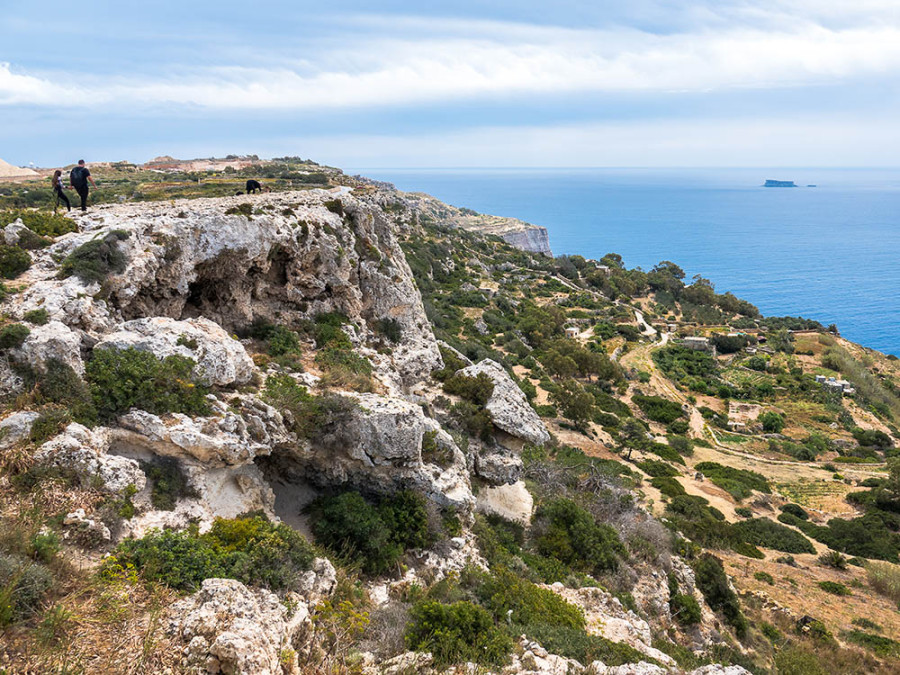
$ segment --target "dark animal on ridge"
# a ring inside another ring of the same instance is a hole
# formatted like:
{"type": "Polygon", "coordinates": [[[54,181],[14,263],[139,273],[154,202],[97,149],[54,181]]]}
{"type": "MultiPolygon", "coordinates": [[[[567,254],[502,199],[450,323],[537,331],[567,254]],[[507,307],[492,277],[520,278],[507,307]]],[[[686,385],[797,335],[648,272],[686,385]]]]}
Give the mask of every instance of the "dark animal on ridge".
{"type": "Polygon", "coordinates": [[[246,183],[246,190],[247,194],[252,194],[258,192],[268,191],[267,189],[263,188],[259,182],[253,179],[249,179],[246,183]]]}

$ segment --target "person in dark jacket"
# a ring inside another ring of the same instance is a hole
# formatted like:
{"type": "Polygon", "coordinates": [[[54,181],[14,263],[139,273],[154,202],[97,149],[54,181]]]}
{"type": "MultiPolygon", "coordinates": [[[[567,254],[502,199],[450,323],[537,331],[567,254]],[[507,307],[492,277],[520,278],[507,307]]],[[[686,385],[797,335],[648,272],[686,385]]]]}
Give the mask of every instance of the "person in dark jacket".
{"type": "Polygon", "coordinates": [[[81,210],[86,211],[87,198],[89,190],[88,183],[96,189],[96,185],[93,180],[89,171],[85,165],[84,159],[78,161],[78,165],[71,170],[70,175],[70,183],[81,198],[81,210]]]}
{"type": "Polygon", "coordinates": [[[56,196],[56,200],[54,210],[55,213],[61,201],[66,204],[67,211],[71,211],[71,205],[67,196],[64,192],[64,186],[62,182],[62,170],[56,170],[53,175],[51,181],[52,187],[56,196]]]}

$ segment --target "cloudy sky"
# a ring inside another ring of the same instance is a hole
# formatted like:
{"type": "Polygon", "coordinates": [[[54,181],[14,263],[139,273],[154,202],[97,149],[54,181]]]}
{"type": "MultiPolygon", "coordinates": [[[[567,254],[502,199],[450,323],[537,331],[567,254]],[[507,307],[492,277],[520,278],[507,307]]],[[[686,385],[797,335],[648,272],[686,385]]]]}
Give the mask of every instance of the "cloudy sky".
{"type": "Polygon", "coordinates": [[[16,164],[61,165],[77,158],[143,161],[161,153],[184,157],[253,153],[263,156],[298,155],[346,167],[544,166],[898,166],[900,160],[900,0],[715,0],[696,2],[666,0],[446,1],[315,2],[270,0],[266,2],[176,1],[7,2],[0,13],[0,157],[16,164]]]}

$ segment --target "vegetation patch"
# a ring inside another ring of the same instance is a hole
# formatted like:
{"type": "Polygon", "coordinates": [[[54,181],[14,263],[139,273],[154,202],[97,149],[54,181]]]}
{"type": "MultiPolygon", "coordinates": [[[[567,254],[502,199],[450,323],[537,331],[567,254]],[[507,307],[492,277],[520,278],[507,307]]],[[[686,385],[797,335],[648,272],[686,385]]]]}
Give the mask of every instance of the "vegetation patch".
{"type": "Polygon", "coordinates": [[[717,558],[709,554],[704,554],[695,560],[693,564],[697,585],[709,606],[715,611],[720,611],[728,624],[732,626],[739,638],[746,634],[748,623],[740,608],[739,601],[735,593],[731,589],[721,561],[717,558]]]}
{"type": "Polygon", "coordinates": [[[207,388],[193,378],[192,371],[195,365],[194,360],[178,355],[173,355],[160,359],[150,352],[129,347],[123,350],[115,349],[96,349],[86,367],[86,378],[90,386],[94,404],[101,420],[110,420],[134,407],[156,414],[175,412],[190,415],[204,415],[209,413],[209,406],[206,400],[207,388]]]}
{"type": "Polygon", "coordinates": [[[838,582],[828,581],[822,581],[817,584],[819,588],[828,593],[840,596],[849,596],[853,594],[845,585],[838,582]]]}
{"type": "Polygon", "coordinates": [[[771,488],[766,478],[757,472],[743,469],[738,469],[713,462],[700,462],[694,468],[701,472],[715,484],[723,489],[739,501],[751,496],[753,489],[767,494],[771,493],[771,488]]]}
{"type": "Polygon", "coordinates": [[[27,252],[16,246],[0,245],[0,277],[7,279],[15,279],[30,268],[31,264],[31,258],[27,252]]]}
{"type": "Polygon", "coordinates": [[[17,323],[8,324],[0,328],[0,350],[16,349],[22,346],[29,335],[31,331],[27,326],[17,323]]]}
{"type": "Polygon", "coordinates": [[[144,461],[140,462],[141,469],[152,484],[151,497],[151,502],[154,508],[169,511],[174,510],[178,500],[185,498],[192,498],[199,497],[199,493],[192,487],[180,465],[174,458],[160,457],[150,461],[144,461]]]}
{"type": "Polygon", "coordinates": [[[427,600],[416,604],[411,610],[409,623],[406,629],[405,640],[409,650],[431,652],[436,666],[442,668],[458,663],[473,662],[486,667],[501,667],[507,663],[514,644],[508,633],[495,625],[490,613],[482,607],[467,601],[459,601],[449,605],[427,600]]]}
{"type": "Polygon", "coordinates": [[[732,525],[749,543],[787,553],[815,553],[815,548],[811,542],[801,534],[767,518],[759,518],[742,521],[732,525]]]}
{"type": "Polygon", "coordinates": [[[195,528],[180,532],[166,531],[152,531],[142,538],[122,541],[101,568],[101,577],[112,578],[131,566],[142,573],[147,580],[160,582],[180,591],[194,591],[204,579],[216,577],[236,579],[248,584],[268,587],[273,590],[289,590],[296,587],[302,573],[309,569],[315,552],[302,535],[283,523],[273,524],[261,515],[249,514],[235,519],[216,519],[210,531],[200,536],[195,528]]]}
{"type": "Polygon", "coordinates": [[[597,522],[591,514],[570,499],[555,499],[539,507],[535,517],[535,527],[539,534],[535,538],[536,548],[543,555],[557,559],[574,569],[589,573],[596,573],[617,569],[620,558],[627,558],[627,552],[617,533],[611,526],[597,522]]]}
{"type": "Polygon", "coordinates": [[[80,246],[64,259],[60,267],[59,277],[66,278],[75,275],[85,283],[101,282],[111,275],[123,272],[127,264],[127,259],[119,244],[130,236],[128,232],[120,230],[113,230],[101,238],[91,240],[80,246]]]}

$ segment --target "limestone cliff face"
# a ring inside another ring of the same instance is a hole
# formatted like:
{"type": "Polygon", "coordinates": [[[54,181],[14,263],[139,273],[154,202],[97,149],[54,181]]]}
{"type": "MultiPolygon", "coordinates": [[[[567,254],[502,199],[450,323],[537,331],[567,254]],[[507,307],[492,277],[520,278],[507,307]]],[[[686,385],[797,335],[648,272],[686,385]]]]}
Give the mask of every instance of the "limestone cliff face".
{"type": "MultiPolygon", "coordinates": [[[[5,310],[16,319],[37,308],[48,311],[50,322],[36,327],[11,358],[39,372],[51,358],[63,361],[81,376],[93,352],[135,348],[164,358],[175,354],[195,361],[193,377],[212,388],[207,416],[157,415],[135,408],[105,426],[89,430],[75,424],[42,447],[36,458],[48,465],[67,464],[76,467],[85,484],[98,481],[113,491],[135,484],[139,513],[129,527],[136,534],[152,526],[178,526],[258,508],[274,516],[277,498],[267,480],[280,481],[279,469],[318,488],[348,483],[366,491],[387,493],[413,487],[441,506],[467,515],[474,505],[465,458],[451,437],[406,394],[442,363],[418,290],[395,235],[396,225],[373,198],[363,202],[341,189],[329,192],[318,190],[272,195],[101,207],[76,219],[81,231],[60,237],[54,245],[35,254],[35,264],[23,279],[27,287],[5,303],[5,310]],[[266,377],[276,371],[320,392],[315,374],[258,368],[235,333],[258,321],[294,328],[325,312],[341,312],[350,322],[342,327],[357,354],[372,363],[375,392],[360,394],[333,386],[329,392],[352,402],[341,421],[312,438],[298,438],[284,414],[263,401],[266,377]],[[148,504],[146,482],[137,462],[162,457],[176,460],[190,476],[199,498],[184,500],[173,513],[155,512],[148,504]],[[86,242],[107,238],[124,256],[124,269],[98,283],[59,277],[60,261],[86,242]],[[388,350],[379,332],[386,320],[399,335],[388,350]],[[426,434],[431,444],[440,443],[440,462],[422,451],[426,434]]],[[[6,364],[1,382],[11,394],[23,383],[6,364]]],[[[279,500],[286,513],[298,513],[301,505],[279,500]]]]}

